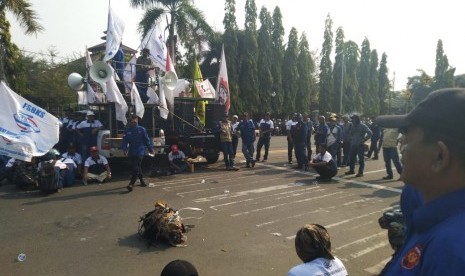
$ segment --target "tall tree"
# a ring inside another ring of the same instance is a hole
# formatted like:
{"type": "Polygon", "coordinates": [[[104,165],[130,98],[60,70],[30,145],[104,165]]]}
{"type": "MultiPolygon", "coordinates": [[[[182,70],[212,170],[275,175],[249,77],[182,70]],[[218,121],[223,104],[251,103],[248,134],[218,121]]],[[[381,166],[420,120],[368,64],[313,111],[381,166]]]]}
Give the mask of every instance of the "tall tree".
{"type": "Polygon", "coordinates": [[[235,11],[235,0],[225,0],[225,15],[223,20],[224,30],[223,38],[225,50],[225,57],[227,61],[227,65],[229,84],[231,99],[231,106],[230,113],[239,113],[241,110],[241,98],[239,97],[238,74],[238,28],[236,20],[235,11]]]}
{"type": "Polygon", "coordinates": [[[202,46],[202,42],[208,42],[207,39],[213,35],[213,30],[206,21],[203,13],[193,5],[193,1],[187,0],[130,0],[131,7],[146,9],[142,19],[139,24],[139,29],[144,36],[148,32],[155,22],[164,19],[164,15],[170,15],[170,21],[168,27],[169,33],[168,42],[167,42],[170,54],[171,57],[175,58],[175,46],[178,36],[181,43],[188,49],[194,49],[198,54],[203,50],[198,48],[202,46]],[[176,31],[177,36],[174,35],[176,31]],[[203,40],[205,41],[199,41],[199,39],[203,40]]]}
{"type": "Polygon", "coordinates": [[[10,24],[6,17],[6,13],[8,12],[12,13],[14,17],[19,23],[24,30],[25,34],[30,35],[40,33],[43,29],[38,18],[37,13],[33,10],[30,2],[26,0],[4,0],[0,2],[0,79],[9,83],[13,89],[17,89],[18,83],[15,76],[21,72],[19,62],[20,54],[18,48],[11,41],[10,24]]]}
{"type": "Polygon", "coordinates": [[[437,44],[436,55],[436,63],[434,81],[433,88],[436,89],[445,88],[454,86],[454,78],[455,68],[450,68],[448,60],[447,55],[444,54],[443,43],[441,39],[439,39],[437,44]]]}
{"type": "Polygon", "coordinates": [[[359,92],[358,76],[359,68],[359,60],[360,54],[358,45],[353,41],[347,41],[344,45],[345,54],[344,59],[344,64],[345,68],[344,73],[344,89],[343,100],[345,113],[360,113],[362,110],[362,98],[359,92]]]}
{"type": "Polygon", "coordinates": [[[371,97],[370,92],[369,74],[370,70],[370,58],[371,54],[370,43],[366,37],[362,43],[360,59],[359,76],[358,75],[359,83],[359,92],[363,100],[362,105],[362,112],[365,114],[369,112],[368,106],[370,102],[369,97],[371,97]]]}
{"type": "Polygon", "coordinates": [[[314,78],[315,64],[312,56],[309,50],[309,44],[305,33],[303,33],[300,39],[298,48],[299,52],[297,63],[298,81],[297,93],[296,98],[296,110],[300,112],[310,112],[311,102],[312,96],[315,92],[315,83],[314,78]]]}
{"type": "Polygon", "coordinates": [[[299,76],[297,69],[298,47],[298,37],[297,30],[293,27],[290,32],[287,45],[285,52],[283,64],[283,83],[284,103],[284,107],[286,111],[293,112],[298,111],[295,106],[296,102],[296,95],[298,87],[297,82],[299,76]]]}
{"type": "Polygon", "coordinates": [[[379,88],[379,82],[378,77],[379,79],[378,65],[379,67],[378,60],[378,55],[375,49],[371,51],[370,57],[369,80],[369,97],[367,98],[368,102],[366,107],[367,111],[367,114],[371,116],[375,116],[379,115],[380,110],[379,103],[379,96],[378,92],[379,88]]]}
{"type": "Polygon", "coordinates": [[[259,93],[261,102],[260,103],[260,112],[263,113],[267,111],[271,111],[271,105],[273,89],[273,81],[271,73],[272,55],[271,41],[272,19],[270,14],[266,8],[262,7],[259,15],[261,27],[258,31],[258,49],[260,49],[258,56],[258,64],[261,64],[258,68],[259,93]]]}
{"type": "MultiPolygon", "coordinates": [[[[381,60],[379,69],[378,82],[379,85],[378,92],[380,110],[380,114],[386,114],[390,113],[389,106],[389,96],[391,94],[391,87],[388,75],[387,58],[387,54],[383,53],[381,60]]],[[[392,87],[393,90],[395,88],[393,87],[392,87]]]]}
{"type": "Polygon", "coordinates": [[[282,15],[279,7],[276,6],[273,12],[272,19],[273,23],[272,30],[272,58],[273,62],[271,66],[271,72],[273,80],[273,88],[272,110],[277,113],[284,115],[283,103],[282,80],[282,71],[284,52],[284,28],[282,22],[282,15]]]}
{"type": "Polygon", "coordinates": [[[344,80],[344,72],[345,68],[344,63],[344,40],[345,38],[343,28],[339,27],[336,31],[335,46],[335,60],[333,74],[335,96],[333,99],[332,106],[333,110],[337,110],[340,113],[344,112],[343,107],[342,97],[344,92],[344,88],[343,84],[344,80]]]}
{"type": "Polygon", "coordinates": [[[257,13],[257,9],[254,0],[247,0],[245,7],[245,25],[243,45],[241,49],[242,54],[240,64],[241,62],[239,81],[241,92],[241,96],[244,101],[244,108],[253,114],[257,114],[260,102],[258,91],[258,75],[257,64],[258,54],[257,31],[256,27],[257,13]]]}
{"type": "Polygon", "coordinates": [[[333,44],[332,19],[328,13],[325,23],[324,40],[322,47],[321,59],[320,63],[319,86],[319,108],[320,114],[331,111],[334,111],[331,105],[334,94],[332,72],[332,66],[331,55],[333,44]]]}

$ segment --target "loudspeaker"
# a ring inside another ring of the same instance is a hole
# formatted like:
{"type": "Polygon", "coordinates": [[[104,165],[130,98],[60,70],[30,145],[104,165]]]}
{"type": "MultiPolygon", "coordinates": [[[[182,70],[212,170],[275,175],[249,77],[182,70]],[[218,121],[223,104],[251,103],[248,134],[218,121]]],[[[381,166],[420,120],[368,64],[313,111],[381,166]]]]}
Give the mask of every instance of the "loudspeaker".
{"type": "Polygon", "coordinates": [[[216,126],[219,121],[221,121],[225,113],[225,106],[219,103],[216,103],[210,102],[206,105],[205,124],[205,128],[212,129],[216,126]]]}
{"type": "Polygon", "coordinates": [[[171,71],[167,71],[169,72],[166,72],[164,78],[163,77],[164,83],[164,84],[169,90],[173,90],[176,88],[177,84],[177,77],[175,73],[171,71]]]}
{"type": "Polygon", "coordinates": [[[84,86],[85,80],[80,74],[76,73],[71,73],[68,77],[68,84],[70,88],[76,91],[77,91],[81,90],[84,86]]]}
{"type": "Polygon", "coordinates": [[[191,133],[195,132],[194,123],[194,101],[175,101],[174,108],[174,114],[177,116],[174,116],[174,121],[175,131],[180,134],[191,133]]]}
{"type": "Polygon", "coordinates": [[[89,74],[91,78],[95,81],[99,83],[106,83],[111,78],[113,73],[111,67],[107,64],[106,63],[101,61],[96,61],[89,69],[89,74]]]}

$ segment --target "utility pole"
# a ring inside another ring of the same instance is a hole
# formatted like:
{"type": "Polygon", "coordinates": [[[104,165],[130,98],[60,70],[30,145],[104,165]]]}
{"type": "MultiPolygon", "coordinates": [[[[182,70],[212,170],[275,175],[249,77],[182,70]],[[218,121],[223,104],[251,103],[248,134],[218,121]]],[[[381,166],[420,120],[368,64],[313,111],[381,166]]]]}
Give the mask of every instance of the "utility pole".
{"type": "Polygon", "coordinates": [[[341,78],[340,95],[340,99],[339,114],[342,114],[342,103],[343,95],[344,77],[344,46],[342,53],[342,59],[341,74],[341,78]]]}

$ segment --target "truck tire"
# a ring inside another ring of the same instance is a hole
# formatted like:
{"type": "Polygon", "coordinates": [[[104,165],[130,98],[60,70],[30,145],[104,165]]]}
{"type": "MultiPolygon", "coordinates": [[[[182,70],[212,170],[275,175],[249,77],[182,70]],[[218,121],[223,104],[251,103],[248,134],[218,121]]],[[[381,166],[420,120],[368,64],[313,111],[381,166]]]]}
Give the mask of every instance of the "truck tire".
{"type": "Polygon", "coordinates": [[[204,157],[206,158],[208,164],[212,164],[218,161],[219,157],[219,151],[214,149],[206,149],[204,153],[204,157]]]}

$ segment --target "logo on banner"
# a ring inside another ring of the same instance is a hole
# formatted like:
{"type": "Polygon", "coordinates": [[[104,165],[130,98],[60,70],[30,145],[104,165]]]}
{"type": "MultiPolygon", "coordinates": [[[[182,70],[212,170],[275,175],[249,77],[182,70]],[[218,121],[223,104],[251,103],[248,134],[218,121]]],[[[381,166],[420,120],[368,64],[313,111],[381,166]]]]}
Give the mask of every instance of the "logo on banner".
{"type": "Polygon", "coordinates": [[[13,115],[13,116],[17,125],[21,130],[21,132],[24,132],[29,133],[31,132],[37,133],[41,132],[37,124],[33,119],[33,116],[22,113],[17,113],[13,115]]]}
{"type": "Polygon", "coordinates": [[[219,88],[218,102],[224,105],[227,101],[228,97],[229,97],[228,92],[229,91],[228,82],[226,81],[222,78],[220,81],[219,88]]]}
{"type": "Polygon", "coordinates": [[[4,141],[5,141],[6,145],[12,145],[13,143],[13,141],[3,136],[0,136],[4,141]]]}

